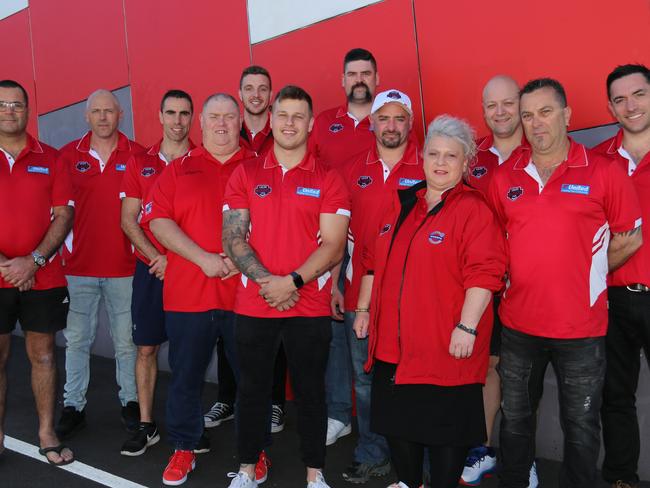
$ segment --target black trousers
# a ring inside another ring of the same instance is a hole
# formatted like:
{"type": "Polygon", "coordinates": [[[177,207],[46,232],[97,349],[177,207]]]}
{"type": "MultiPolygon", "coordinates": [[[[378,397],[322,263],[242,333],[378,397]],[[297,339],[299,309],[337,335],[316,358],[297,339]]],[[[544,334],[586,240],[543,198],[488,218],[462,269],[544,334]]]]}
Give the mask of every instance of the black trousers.
{"type": "MultiPolygon", "coordinates": [[[[237,392],[236,381],[233,372],[226,355],[223,340],[219,340],[217,346],[218,374],[218,388],[217,401],[234,407],[237,392]]],[[[286,356],[284,350],[281,344],[278,352],[274,368],[274,377],[272,395],[272,404],[284,408],[286,399],[286,375],[287,369],[286,356]]]]}
{"type": "Polygon", "coordinates": [[[610,287],[608,291],[609,301],[609,325],[606,340],[606,353],[607,363],[601,412],[605,453],[602,471],[604,479],[610,483],[620,479],[633,484],[639,481],[637,472],[640,449],[639,428],[635,403],[640,369],[640,352],[642,348],[650,365],[650,292],[641,292],[631,291],[624,287],[610,287]]]}
{"type": "Polygon", "coordinates": [[[327,412],[325,398],[325,374],[331,337],[330,317],[308,317],[262,318],[237,315],[235,333],[240,369],[240,380],[236,405],[238,420],[238,455],[240,464],[255,464],[265,444],[266,433],[268,429],[268,407],[271,397],[276,356],[280,345],[284,345],[298,412],[298,428],[302,460],[307,467],[320,468],[324,466],[327,425],[327,412]]]}

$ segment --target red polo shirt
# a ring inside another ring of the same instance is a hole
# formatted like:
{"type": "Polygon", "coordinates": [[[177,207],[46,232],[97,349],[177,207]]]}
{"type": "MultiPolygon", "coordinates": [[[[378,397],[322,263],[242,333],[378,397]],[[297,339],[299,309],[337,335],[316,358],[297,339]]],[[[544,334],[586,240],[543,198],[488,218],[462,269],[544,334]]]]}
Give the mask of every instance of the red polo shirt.
{"type": "MultiPolygon", "coordinates": [[[[467,183],[480,191],[487,196],[490,182],[497,169],[504,161],[498,151],[494,146],[494,136],[491,134],[476,141],[477,147],[477,151],[476,155],[469,165],[467,176],[467,183]]],[[[525,137],[522,137],[522,144],[527,144],[525,137]]],[[[515,154],[517,150],[516,148],[511,155],[515,154]]]]}
{"type": "Polygon", "coordinates": [[[443,206],[428,212],[425,196],[427,186],[422,182],[419,186],[400,194],[393,192],[394,203],[375,231],[374,244],[369,246],[364,258],[366,267],[374,271],[371,307],[368,360],[367,367],[371,366],[375,358],[398,365],[395,380],[399,384],[432,384],[446,386],[485,382],[493,317],[492,306],[487,307],[477,326],[479,332],[474,344],[474,352],[470,358],[458,360],[449,354],[449,345],[455,326],[459,323],[467,289],[477,287],[496,292],[502,287],[506,264],[505,246],[501,230],[494,215],[479,192],[460,183],[443,194],[443,206]]]}
{"type": "MultiPolygon", "coordinates": [[[[233,209],[249,209],[251,226],[249,242],[263,265],[274,275],[286,275],[300,267],[319,246],[320,214],[333,214],[350,215],[350,205],[348,192],[340,175],[319,162],[308,151],[300,164],[285,172],[271,150],[266,156],[241,165],[232,176],[226,191],[224,210],[233,209]]],[[[300,297],[296,305],[288,311],[281,312],[269,306],[259,294],[259,285],[242,274],[237,293],[235,312],[253,317],[330,316],[331,277],[329,271],[300,289],[300,297]]]]}
{"type": "MultiPolygon", "coordinates": [[[[170,162],[165,161],[160,152],[162,139],[145,151],[133,156],[127,163],[127,168],[122,183],[122,189],[121,196],[139,199],[142,207],[140,217],[141,220],[144,210],[144,204],[154,184],[162,172],[170,162]]],[[[148,222],[146,223],[141,222],[141,226],[147,238],[161,254],[165,254],[166,250],[156,239],[150,230],[148,222]]],[[[150,260],[135,248],[135,256],[148,266],[150,260]]],[[[189,149],[192,150],[195,146],[190,139],[189,144],[189,149]]]]}
{"type": "Polygon", "coordinates": [[[599,152],[616,161],[618,165],[622,167],[629,176],[636,190],[640,203],[643,222],[642,233],[644,243],[638,251],[634,254],[619,268],[609,275],[609,285],[614,286],[624,286],[632,284],[642,284],[650,287],[650,150],[639,163],[635,164],[627,151],[622,147],[623,135],[622,128],[615,137],[607,140],[595,147],[594,151],[599,152]]]}
{"type": "Polygon", "coordinates": [[[370,118],[366,117],[356,123],[354,118],[348,114],[347,104],[342,106],[323,111],[316,117],[309,141],[311,151],[320,159],[336,169],[342,167],[346,162],[360,153],[369,150],[375,143],[375,136],[370,127],[370,118]]]}
{"type": "Polygon", "coordinates": [[[117,145],[103,169],[98,155],[90,146],[91,131],[82,138],[71,142],[60,150],[60,159],[70,172],[75,194],[75,216],[73,229],[66,239],[63,256],[65,265],[65,273],[69,275],[103,277],[125,277],[133,275],[135,262],[131,243],[121,230],[121,203],[120,190],[128,159],[135,154],[144,150],[142,146],[130,140],[120,132],[117,145]]]}
{"type": "MultiPolygon", "coordinates": [[[[9,259],[29,255],[34,251],[45,235],[50,225],[52,207],[75,205],[69,172],[58,160],[58,151],[40,142],[28,134],[26,146],[14,161],[9,154],[0,148],[0,228],[0,253],[9,259]]],[[[33,289],[40,290],[66,286],[66,281],[62,268],[60,255],[57,251],[45,266],[37,270],[33,289]]],[[[0,278],[0,288],[11,288],[14,286],[0,278]]]]}
{"type": "Polygon", "coordinates": [[[350,193],[352,213],[348,235],[348,252],[351,257],[346,270],[345,309],[352,312],[357,306],[361,278],[365,274],[362,269],[362,251],[368,244],[368,239],[374,239],[378,221],[382,217],[388,203],[392,202],[392,197],[395,190],[408,188],[424,179],[422,163],[418,148],[415,143],[409,142],[402,158],[390,171],[378,157],[376,144],[367,152],[362,154],[341,171],[350,193]]]}
{"type": "Polygon", "coordinates": [[[242,129],[240,135],[240,141],[242,146],[253,152],[258,156],[264,156],[267,152],[273,148],[273,140],[274,142],[272,131],[270,125],[270,114],[263,129],[259,132],[253,135],[246,125],[245,120],[242,124],[242,129]]]}
{"type": "Polygon", "coordinates": [[[611,232],[617,233],[631,230],[641,224],[641,210],[631,181],[616,163],[571,140],[567,158],[554,172],[546,185],[542,184],[528,151],[523,151],[499,169],[493,179],[489,196],[494,208],[506,231],[510,259],[509,286],[503,294],[499,314],[503,324],[529,335],[566,339],[604,336],[607,328],[607,308],[606,279],[608,269],[607,252],[611,232]]]}
{"type": "MultiPolygon", "coordinates": [[[[242,148],[224,163],[220,163],[203,147],[196,147],[185,156],[172,162],[158,179],[144,206],[143,222],[148,223],[157,218],[166,218],[175,221],[184,233],[206,252],[223,254],[221,234],[222,230],[222,210],[224,191],[227,182],[235,169],[245,160],[255,155],[242,148]]],[[[163,307],[165,311],[186,312],[201,312],[215,309],[232,310],[237,282],[237,276],[223,281],[221,278],[209,278],[194,264],[172,251],[168,251],[168,260],[163,287],[163,307]]]]}

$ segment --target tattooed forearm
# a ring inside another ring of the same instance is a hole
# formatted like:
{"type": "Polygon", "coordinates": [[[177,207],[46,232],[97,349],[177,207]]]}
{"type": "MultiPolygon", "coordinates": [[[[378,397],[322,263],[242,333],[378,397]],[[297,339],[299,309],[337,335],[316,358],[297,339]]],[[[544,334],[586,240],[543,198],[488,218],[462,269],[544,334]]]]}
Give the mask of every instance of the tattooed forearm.
{"type": "Polygon", "coordinates": [[[641,232],[641,226],[639,226],[631,230],[619,233],[614,233],[613,236],[628,237],[630,237],[636,234],[641,232]]]}
{"type": "Polygon", "coordinates": [[[248,277],[255,280],[268,276],[271,274],[261,263],[253,250],[248,243],[246,239],[250,222],[249,211],[245,209],[226,210],[223,215],[223,222],[222,239],[224,250],[228,256],[242,273],[248,277]]]}

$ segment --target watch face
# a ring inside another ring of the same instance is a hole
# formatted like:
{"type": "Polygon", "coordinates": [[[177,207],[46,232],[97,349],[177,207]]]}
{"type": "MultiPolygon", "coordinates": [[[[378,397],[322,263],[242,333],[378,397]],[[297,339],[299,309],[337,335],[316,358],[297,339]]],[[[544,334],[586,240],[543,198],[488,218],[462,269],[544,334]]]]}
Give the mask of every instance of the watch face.
{"type": "Polygon", "coordinates": [[[46,262],[46,260],[43,256],[39,256],[36,261],[39,266],[44,266],[46,262]]]}

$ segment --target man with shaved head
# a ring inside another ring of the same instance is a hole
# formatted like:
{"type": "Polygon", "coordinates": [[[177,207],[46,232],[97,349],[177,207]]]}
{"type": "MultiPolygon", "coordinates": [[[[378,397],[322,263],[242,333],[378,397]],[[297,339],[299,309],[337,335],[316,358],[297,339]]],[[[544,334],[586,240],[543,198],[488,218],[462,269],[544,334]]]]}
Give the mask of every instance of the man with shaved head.
{"type": "Polygon", "coordinates": [[[230,94],[218,93],[208,97],[203,106],[200,121],[202,132],[202,146],[192,149],[187,155],[172,162],[159,178],[144,207],[143,223],[148,223],[155,237],[167,251],[167,265],[163,287],[163,304],[166,332],[169,342],[169,361],[172,371],[167,402],[167,427],[168,439],[174,450],[162,478],[163,484],[176,486],[184,483],[196,464],[195,456],[204,430],[201,396],[205,374],[218,338],[223,339],[225,352],[237,380],[239,372],[234,343],[234,304],[237,281],[233,276],[238,273],[230,260],[224,253],[221,236],[223,195],[230,175],[244,161],[255,156],[254,152],[240,147],[240,133],[242,122],[238,103],[230,94]]]}
{"type": "Polygon", "coordinates": [[[121,420],[128,431],[135,431],[140,423],[135,380],[136,348],[132,339],[131,303],[132,283],[135,261],[130,241],[122,232],[120,223],[121,201],[120,189],[127,162],[132,155],[143,150],[141,146],[130,140],[118,130],[122,110],[116,96],[108,90],[101,89],[92,93],[87,100],[85,117],[90,129],[82,138],[71,142],[61,149],[60,160],[70,173],[73,185],[76,217],[72,230],[66,239],[63,254],[70,298],[70,309],[64,334],[66,341],[66,381],[64,389],[64,408],[56,429],[60,439],[68,438],[85,425],[86,393],[90,377],[89,361],[90,349],[96,336],[100,298],[104,299],[115,353],[119,400],[122,407],[121,420]]]}
{"type": "MultiPolygon", "coordinates": [[[[519,114],[519,86],[514,79],[506,75],[496,75],[489,80],[484,87],[482,95],[483,117],[491,133],[477,141],[477,154],[470,164],[466,178],[469,184],[486,194],[491,180],[498,167],[507,160],[519,146],[526,143],[519,114]]],[[[490,355],[488,373],[483,391],[487,433],[488,437],[485,445],[477,446],[470,451],[461,479],[462,484],[476,485],[480,483],[483,477],[488,476],[495,472],[497,467],[496,452],[492,445],[492,434],[495,418],[500,406],[501,397],[499,376],[496,370],[499,361],[500,349],[501,324],[498,314],[500,295],[495,295],[494,300],[494,322],[490,346],[490,355]]],[[[530,488],[536,486],[536,469],[534,464],[531,470],[530,488]]]]}

